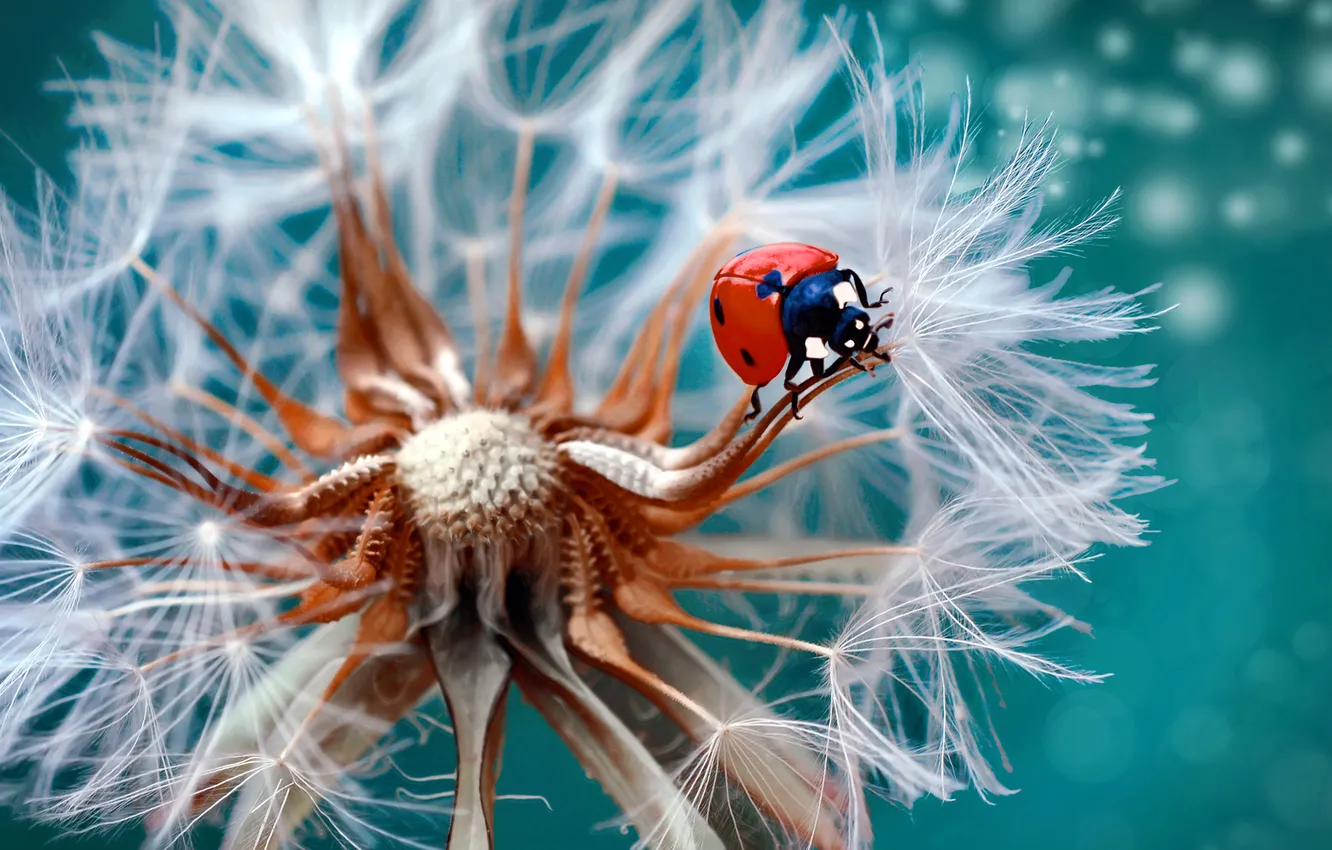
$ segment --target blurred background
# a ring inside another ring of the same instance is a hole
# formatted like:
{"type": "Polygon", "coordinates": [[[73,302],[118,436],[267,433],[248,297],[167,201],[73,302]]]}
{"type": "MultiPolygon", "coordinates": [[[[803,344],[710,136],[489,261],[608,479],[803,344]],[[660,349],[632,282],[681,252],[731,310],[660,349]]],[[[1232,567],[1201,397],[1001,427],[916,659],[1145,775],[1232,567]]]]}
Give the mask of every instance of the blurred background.
{"type": "MultiPolygon", "coordinates": [[[[1105,685],[1078,689],[1009,679],[994,718],[1019,794],[990,801],[924,802],[908,813],[884,808],[877,820],[880,847],[1248,850],[1332,847],[1332,337],[1332,0],[888,0],[849,3],[852,13],[874,12],[894,59],[923,64],[929,107],[942,116],[949,94],[971,81],[979,121],[998,150],[1024,117],[1054,114],[1067,162],[1047,189],[1048,209],[1071,211],[1122,186],[1122,225],[1071,261],[1080,286],[1137,289],[1162,282],[1152,306],[1178,305],[1155,335],[1099,346],[1091,356],[1108,363],[1159,363],[1159,384],[1132,400],[1159,415],[1149,448],[1175,486],[1137,501],[1155,530],[1149,549],[1109,552],[1091,568],[1092,586],[1067,581],[1044,596],[1096,627],[1093,640],[1073,634],[1053,642],[1051,653],[1114,676],[1105,685]]],[[[20,13],[7,8],[0,34],[0,118],[0,181],[17,200],[31,198],[32,162],[66,180],[62,156],[78,139],[63,126],[67,102],[41,89],[49,79],[101,70],[89,35],[98,28],[149,45],[155,38],[156,12],[146,0],[49,0],[20,13]]],[[[511,751],[541,760],[540,783],[524,782],[514,761],[506,778],[548,796],[551,811],[538,802],[501,802],[500,848],[547,847],[613,815],[613,808],[529,711],[518,710],[511,751]]],[[[71,838],[50,829],[8,824],[0,813],[5,847],[136,847],[138,836],[71,838]]],[[[622,849],[628,840],[609,828],[565,846],[622,849]]],[[[838,7],[810,0],[810,20],[838,7]]]]}

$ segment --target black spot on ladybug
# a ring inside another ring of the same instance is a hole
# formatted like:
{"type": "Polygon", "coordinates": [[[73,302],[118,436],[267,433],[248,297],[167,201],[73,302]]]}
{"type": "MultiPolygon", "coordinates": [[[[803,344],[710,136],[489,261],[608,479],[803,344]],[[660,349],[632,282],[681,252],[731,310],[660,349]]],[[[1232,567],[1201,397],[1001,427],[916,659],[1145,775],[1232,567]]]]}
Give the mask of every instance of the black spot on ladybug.
{"type": "Polygon", "coordinates": [[[747,349],[742,348],[740,353],[744,361],[748,366],[753,367],[755,364],[755,360],[747,349]]]}
{"type": "Polygon", "coordinates": [[[719,298],[714,298],[713,307],[714,315],[718,324],[720,325],[724,325],[724,316],[722,304],[719,298]]]}

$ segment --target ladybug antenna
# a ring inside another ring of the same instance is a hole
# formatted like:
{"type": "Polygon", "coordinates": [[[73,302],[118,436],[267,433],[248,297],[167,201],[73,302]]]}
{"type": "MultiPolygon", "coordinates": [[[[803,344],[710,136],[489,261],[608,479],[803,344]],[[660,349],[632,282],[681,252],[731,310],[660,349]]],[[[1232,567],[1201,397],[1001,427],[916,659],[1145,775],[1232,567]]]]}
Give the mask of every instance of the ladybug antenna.
{"type": "MultiPolygon", "coordinates": [[[[876,325],[876,330],[871,332],[863,349],[867,353],[881,362],[886,363],[892,363],[891,353],[880,350],[881,343],[877,331],[880,326],[876,325]]],[[[865,371],[863,366],[858,359],[851,358],[852,364],[865,371]]],[[[892,316],[890,315],[884,323],[879,323],[884,327],[891,325],[892,316]]],[[[873,372],[872,368],[868,371],[873,372]]]]}
{"type": "MultiPolygon", "coordinates": [[[[886,288],[875,302],[869,302],[866,285],[857,272],[849,268],[839,270],[844,280],[853,284],[862,306],[868,309],[876,308],[884,305],[888,292],[892,291],[892,287],[886,288]]],[[[882,275],[871,276],[870,282],[874,283],[882,279],[882,275]]]]}

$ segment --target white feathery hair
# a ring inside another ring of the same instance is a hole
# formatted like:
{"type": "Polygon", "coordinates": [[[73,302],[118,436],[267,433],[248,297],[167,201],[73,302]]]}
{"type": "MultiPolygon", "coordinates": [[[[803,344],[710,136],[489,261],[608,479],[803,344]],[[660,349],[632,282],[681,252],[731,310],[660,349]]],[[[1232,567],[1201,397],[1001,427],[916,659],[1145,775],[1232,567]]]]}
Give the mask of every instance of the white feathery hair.
{"type": "Polygon", "coordinates": [[[1049,282],[1034,286],[1025,267],[1033,260],[1069,251],[1113,226],[1112,196],[1071,221],[1039,225],[1043,184],[1058,162],[1051,128],[1025,126],[1007,163],[974,190],[957,191],[962,171],[974,153],[969,99],[955,98],[948,127],[931,145],[922,124],[918,89],[909,76],[889,76],[880,64],[853,68],[868,160],[868,188],[877,200],[874,223],[860,222],[857,244],[875,246],[869,269],[895,285],[894,371],[902,390],[897,423],[918,437],[906,442],[925,451],[945,482],[968,482],[1007,494],[1011,506],[1032,518],[1043,534],[1073,543],[1137,543],[1143,529],[1141,521],[1113,504],[1111,500],[1157,489],[1162,479],[1140,471],[1150,466],[1142,447],[1122,442],[1146,435],[1150,415],[1096,396],[1093,390],[1138,388],[1151,384],[1150,367],[1103,367],[1057,356],[1040,346],[1105,340],[1152,329],[1139,295],[1107,288],[1084,295],[1063,295],[1068,270],[1049,282]],[[899,164],[905,146],[908,168],[899,164]]]}
{"type": "MultiPolygon", "coordinates": [[[[1090,681],[1094,676],[1040,657],[1035,641],[1075,621],[1030,597],[1021,585],[1078,568],[1093,543],[1139,544],[1144,525],[1116,502],[1159,486],[1139,445],[1150,417],[1096,393],[1149,384],[1149,369],[1090,366],[1037,346],[1102,340],[1149,329],[1139,293],[1064,294],[1065,276],[1033,285],[1026,264],[1096,237],[1112,223],[1109,200],[1070,224],[1039,221],[1041,185],[1056,163],[1052,133],[1029,127],[1010,159],[977,189],[957,189],[973,140],[968,101],[960,98],[941,136],[925,134],[917,76],[851,57],[849,19],[808,24],[792,0],[768,0],[746,20],[721,1],[536,4],[503,0],[375,0],[363,3],[163,0],[176,40],[171,57],[98,36],[108,78],[73,82],[73,122],[89,139],[72,157],[78,187],[67,200],[43,181],[35,214],[0,205],[0,763],[30,766],[20,793],[44,816],[118,823],[149,812],[155,842],[172,844],[214,808],[219,789],[239,793],[227,830],[231,846],[262,846],[277,829],[311,821],[344,843],[419,842],[447,811],[447,777],[414,777],[401,767],[414,736],[357,705],[334,705],[314,731],[297,729],[352,640],[352,618],[302,634],[242,631],[279,610],[270,586],[219,564],[255,560],[276,543],[116,465],[95,437],[146,415],[242,467],[263,466],[273,454],[246,423],[201,411],[188,397],[205,386],[274,432],[274,414],[160,288],[167,285],[223,331],[255,367],[316,408],[336,410],[342,392],[332,363],[336,237],[314,127],[339,119],[357,161],[376,145],[406,258],[417,283],[469,346],[495,331],[496,305],[480,310],[468,269],[500,271],[507,256],[513,154],[525,144],[537,150],[523,238],[528,312],[553,316],[587,216],[613,192],[594,273],[581,305],[576,382],[600,391],[623,358],[627,339],[701,245],[802,241],[828,246],[878,289],[890,285],[892,364],[812,403],[808,421],[777,445],[777,459],[848,436],[866,445],[731,511],[735,548],[755,558],[774,527],[802,527],[810,496],[841,532],[900,533],[898,554],[788,571],[787,577],[855,585],[842,629],[823,638],[824,685],[810,693],[819,719],[787,719],[778,711],[737,715],[682,763],[675,778],[687,789],[714,781],[722,751],[768,752],[783,741],[825,754],[830,775],[901,802],[972,787],[1003,794],[985,750],[972,665],[993,659],[1040,676],[1090,681]],[[137,559],[191,564],[88,570],[88,563],[137,559]],[[884,529],[889,502],[906,511],[901,529],[884,529]],[[849,108],[826,95],[849,81],[849,108]],[[390,772],[400,793],[375,791],[390,772]]],[[[740,388],[702,340],[700,321],[682,379],[677,426],[704,432],[740,388]]],[[[869,846],[869,812],[852,803],[845,844],[869,846]]],[[[639,832],[644,844],[668,847],[679,835],[664,826],[639,832]]],[[[365,675],[392,673],[391,653],[365,675]]]]}

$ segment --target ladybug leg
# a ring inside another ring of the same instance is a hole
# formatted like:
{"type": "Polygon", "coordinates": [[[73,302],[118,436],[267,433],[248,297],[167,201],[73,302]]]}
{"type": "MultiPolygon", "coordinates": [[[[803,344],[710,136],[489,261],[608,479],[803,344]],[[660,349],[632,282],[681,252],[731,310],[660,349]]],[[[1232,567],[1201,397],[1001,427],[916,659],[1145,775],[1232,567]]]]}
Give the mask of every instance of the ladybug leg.
{"type": "MultiPolygon", "coordinates": [[[[797,414],[799,410],[799,391],[797,386],[793,382],[788,379],[786,386],[791,390],[792,410],[792,414],[793,418],[799,420],[804,418],[797,414]]],[[[810,365],[812,376],[816,381],[824,377],[826,373],[825,361],[821,359],[812,359],[808,361],[810,365]]],[[[835,364],[841,360],[835,362],[835,364]]]]}
{"type": "Polygon", "coordinates": [[[891,328],[894,322],[895,314],[889,313],[876,322],[872,327],[873,331],[885,330],[891,328]]]}
{"type": "Polygon", "coordinates": [[[759,395],[760,387],[755,387],[750,397],[750,401],[752,409],[745,415],[743,422],[748,423],[753,421],[760,413],[762,409],[759,395]]]}
{"type": "MultiPolygon", "coordinates": [[[[804,355],[793,353],[788,362],[784,383],[784,387],[791,391],[792,409],[793,418],[798,420],[802,418],[798,414],[799,407],[798,386],[793,379],[805,362],[804,355]]],[[[811,369],[822,369],[822,361],[811,361],[811,369]]]]}
{"type": "Polygon", "coordinates": [[[803,352],[799,353],[792,352],[788,361],[784,379],[784,387],[788,390],[795,390],[797,386],[794,378],[806,361],[803,352]]]}
{"type": "Polygon", "coordinates": [[[868,368],[855,358],[850,358],[842,357],[834,366],[834,368],[839,367],[844,362],[849,362],[851,366],[862,372],[872,372],[872,370],[868,368]]]}

